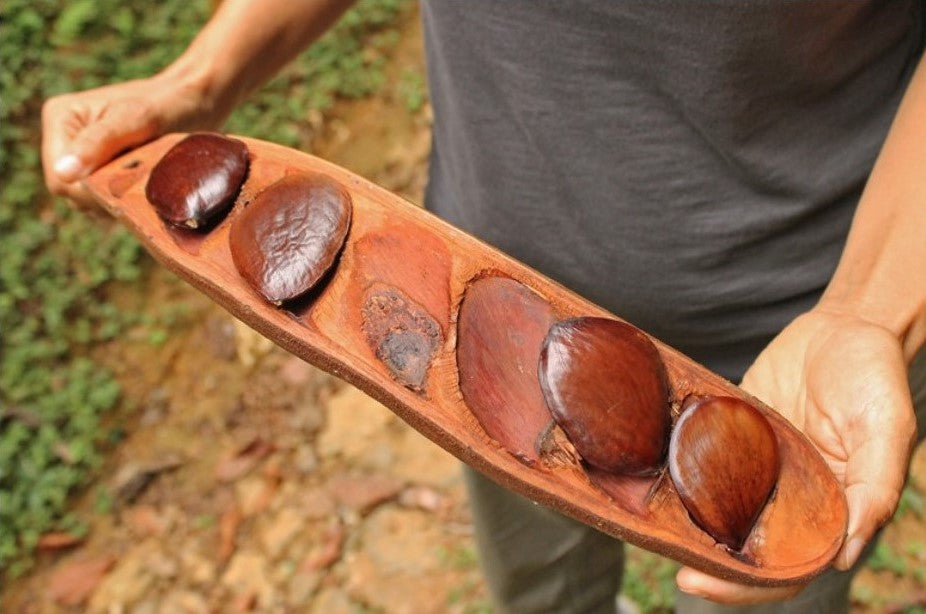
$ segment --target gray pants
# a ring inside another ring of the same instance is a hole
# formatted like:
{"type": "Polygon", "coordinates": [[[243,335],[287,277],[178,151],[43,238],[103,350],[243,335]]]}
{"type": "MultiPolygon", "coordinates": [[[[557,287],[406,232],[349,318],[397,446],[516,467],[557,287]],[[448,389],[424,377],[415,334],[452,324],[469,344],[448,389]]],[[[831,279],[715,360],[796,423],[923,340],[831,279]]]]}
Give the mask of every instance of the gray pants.
{"type": "MultiPolygon", "coordinates": [[[[534,503],[501,487],[467,467],[465,473],[476,530],[476,539],[485,576],[495,602],[501,611],[516,614],[543,613],[615,613],[615,597],[620,590],[624,561],[623,544],[591,528],[534,503]]],[[[865,557],[853,569],[846,572],[827,570],[797,596],[787,602],[746,607],[723,606],[677,591],[676,611],[686,614],[754,613],[833,613],[848,612],[850,583],[865,557]]],[[[926,351],[922,351],[911,366],[910,379],[916,408],[920,438],[926,431],[926,351]]],[[[874,539],[868,548],[869,553],[874,544],[874,539]]]]}

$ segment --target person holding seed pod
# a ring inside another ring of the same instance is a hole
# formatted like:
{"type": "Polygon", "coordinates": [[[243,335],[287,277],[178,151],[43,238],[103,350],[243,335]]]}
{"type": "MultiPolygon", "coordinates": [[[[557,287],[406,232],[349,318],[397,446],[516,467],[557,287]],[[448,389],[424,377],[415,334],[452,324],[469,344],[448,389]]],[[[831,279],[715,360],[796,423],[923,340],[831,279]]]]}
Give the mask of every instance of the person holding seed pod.
{"type": "MultiPolygon", "coordinates": [[[[734,381],[785,415],[812,440],[844,485],[849,507],[848,535],[832,570],[802,589],[743,587],[686,568],[678,572],[679,612],[723,611],[698,597],[733,605],[780,601],[754,611],[845,612],[849,583],[866,548],[897,506],[917,432],[915,407],[926,413],[926,274],[926,173],[926,68],[921,61],[926,25],[920,2],[792,3],[580,2],[474,0],[460,4],[435,0],[422,3],[434,127],[427,205],[432,211],[559,281],[734,381]]],[[[185,53],[162,72],[148,79],[52,98],[43,109],[43,162],[50,191],[80,200],[80,179],[119,152],[170,131],[219,127],[236,103],[323,32],[350,3],[337,0],[313,2],[226,0],[185,53]]],[[[486,577],[501,608],[515,612],[612,612],[623,569],[622,546],[610,538],[516,497],[473,473],[468,478],[486,577]]]]}

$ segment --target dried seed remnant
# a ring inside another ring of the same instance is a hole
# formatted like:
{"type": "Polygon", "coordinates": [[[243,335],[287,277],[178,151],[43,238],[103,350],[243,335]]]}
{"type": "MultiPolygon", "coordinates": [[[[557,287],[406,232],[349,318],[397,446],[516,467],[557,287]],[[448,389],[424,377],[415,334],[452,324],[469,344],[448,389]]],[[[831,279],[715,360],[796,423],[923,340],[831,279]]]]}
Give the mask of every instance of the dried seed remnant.
{"type": "Polygon", "coordinates": [[[175,144],[158,162],[151,171],[145,190],[147,199],[153,204],[159,216],[172,225],[189,229],[206,230],[225,215],[234,203],[248,169],[248,148],[242,141],[213,133],[194,133],[175,144]]]}
{"type": "Polygon", "coordinates": [[[433,358],[443,339],[440,326],[431,315],[397,288],[383,284],[374,284],[365,294],[361,311],[362,328],[366,336],[367,342],[379,360],[385,365],[396,380],[412,390],[419,391],[424,390],[427,372],[433,358]]]}
{"type": "Polygon", "coordinates": [[[233,261],[244,279],[270,302],[277,304],[296,298],[308,292],[334,263],[345,241],[351,217],[351,200],[347,191],[332,178],[319,174],[288,175],[261,191],[247,207],[232,222],[229,239],[233,261]]]}
{"type": "Polygon", "coordinates": [[[755,408],[736,397],[693,397],[687,402],[672,434],[669,452],[669,466],[670,474],[682,501],[695,523],[718,541],[735,550],[741,549],[766,503],[777,481],[780,465],[779,452],[775,434],[767,419],[755,408]]]}
{"type": "Polygon", "coordinates": [[[671,423],[666,370],[656,348],[644,333],[625,323],[605,318],[582,317],[559,322],[552,326],[545,340],[539,363],[539,380],[549,409],[580,455],[587,463],[604,470],[627,475],[652,475],[661,468],[666,451],[671,423]]]}

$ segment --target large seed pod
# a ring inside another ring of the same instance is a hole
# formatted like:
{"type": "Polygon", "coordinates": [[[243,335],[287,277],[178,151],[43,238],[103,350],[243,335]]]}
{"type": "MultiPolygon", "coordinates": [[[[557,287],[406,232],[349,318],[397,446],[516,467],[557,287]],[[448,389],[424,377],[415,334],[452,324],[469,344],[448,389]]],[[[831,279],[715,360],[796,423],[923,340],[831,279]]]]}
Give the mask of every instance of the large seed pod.
{"type": "Polygon", "coordinates": [[[351,199],[346,190],[331,178],[320,174],[299,174],[286,176],[259,193],[255,198],[233,222],[229,234],[230,248],[235,265],[245,280],[270,302],[278,304],[306,294],[333,264],[346,238],[351,216],[351,199]]]}
{"type": "Polygon", "coordinates": [[[146,186],[146,197],[154,206],[159,216],[172,225],[192,229],[205,229],[223,217],[234,203],[248,169],[248,148],[242,141],[211,133],[194,133],[181,140],[164,155],[153,168],[146,186]]]}
{"type": "Polygon", "coordinates": [[[718,541],[737,551],[742,547],[777,482],[780,461],[776,436],[770,424],[758,410],[740,399],[729,397],[697,397],[687,404],[676,425],[670,442],[669,457],[670,474],[682,501],[695,523],[718,541]]]}
{"type": "Polygon", "coordinates": [[[586,462],[604,470],[630,475],[649,475],[659,471],[665,455],[671,422],[666,371],[656,348],[646,335],[628,324],[605,318],[585,317],[559,322],[551,328],[544,343],[539,369],[540,382],[548,405],[555,419],[586,462]]]}

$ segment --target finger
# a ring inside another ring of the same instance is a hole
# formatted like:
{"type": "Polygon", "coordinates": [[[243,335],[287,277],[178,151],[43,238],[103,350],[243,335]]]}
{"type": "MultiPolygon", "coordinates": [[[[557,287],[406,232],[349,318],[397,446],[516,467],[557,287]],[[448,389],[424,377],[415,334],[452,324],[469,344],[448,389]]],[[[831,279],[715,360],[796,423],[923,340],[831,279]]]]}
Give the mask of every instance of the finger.
{"type": "Polygon", "coordinates": [[[61,97],[48,101],[42,108],[42,138],[41,155],[44,179],[48,190],[53,194],[67,198],[70,203],[85,212],[94,213],[97,209],[88,191],[76,178],[82,174],[80,168],[72,168],[80,163],[72,156],[64,154],[71,145],[71,135],[80,128],[85,119],[81,114],[82,110],[67,97],[61,97]]]}
{"type": "Polygon", "coordinates": [[[763,351],[745,373],[739,385],[744,390],[764,403],[802,430],[804,426],[804,407],[798,402],[799,398],[795,393],[794,386],[803,380],[802,362],[793,358],[792,352],[786,344],[784,355],[781,346],[771,345],[763,351]]]}
{"type": "Polygon", "coordinates": [[[833,565],[839,569],[848,569],[855,564],[864,546],[881,526],[890,519],[896,509],[906,477],[909,461],[915,440],[916,424],[906,381],[897,376],[896,380],[883,388],[891,392],[879,395],[877,404],[866,410],[864,423],[848,438],[849,458],[846,468],[845,491],[849,513],[847,537],[833,565]]]}
{"type": "Polygon", "coordinates": [[[90,123],[76,134],[72,141],[56,160],[54,168],[62,180],[72,182],[85,177],[124,150],[143,143],[155,135],[157,127],[156,122],[146,113],[139,111],[140,106],[129,103],[117,103],[102,112],[97,120],[90,123]]]}
{"type": "Polygon", "coordinates": [[[62,158],[70,140],[70,133],[68,122],[74,122],[77,118],[73,117],[67,97],[56,97],[46,101],[42,109],[42,133],[41,154],[44,178],[49,191],[58,195],[67,195],[69,182],[62,179],[55,169],[55,162],[62,158]]]}
{"type": "Polygon", "coordinates": [[[757,587],[738,584],[708,575],[688,567],[682,567],[676,575],[676,583],[681,591],[716,602],[731,605],[746,605],[786,600],[796,595],[803,589],[805,585],[799,585],[780,587],[757,587]]]}
{"type": "Polygon", "coordinates": [[[764,354],[759,356],[746,372],[739,384],[740,388],[758,399],[767,405],[776,408],[780,405],[783,396],[780,392],[781,375],[775,372],[774,361],[768,360],[764,354]]]}
{"type": "MultiPolygon", "coordinates": [[[[855,564],[864,548],[880,527],[890,519],[896,509],[903,486],[906,470],[906,460],[910,455],[898,454],[896,447],[892,455],[888,454],[869,453],[865,456],[870,459],[881,458],[881,461],[874,461],[858,468],[850,468],[847,477],[848,484],[845,491],[849,514],[846,539],[834,562],[834,567],[841,570],[847,570],[855,564]]],[[[862,465],[861,459],[853,458],[849,463],[862,465]]],[[[904,443],[898,443],[898,449],[904,449],[904,443]]]]}

